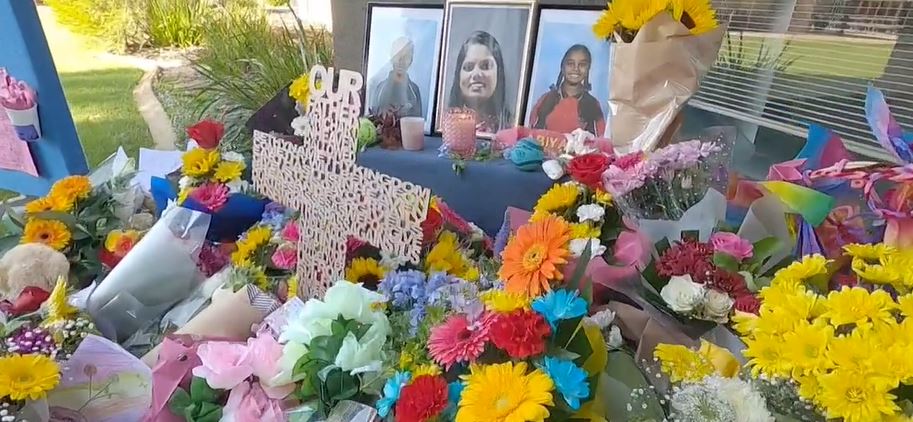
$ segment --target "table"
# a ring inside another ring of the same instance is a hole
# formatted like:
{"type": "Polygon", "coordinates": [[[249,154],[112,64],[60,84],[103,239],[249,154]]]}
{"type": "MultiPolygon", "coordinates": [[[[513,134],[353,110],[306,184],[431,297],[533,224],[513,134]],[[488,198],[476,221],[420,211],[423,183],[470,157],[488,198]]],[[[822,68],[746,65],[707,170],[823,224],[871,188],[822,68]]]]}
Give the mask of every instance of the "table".
{"type": "Polygon", "coordinates": [[[520,170],[507,160],[500,159],[481,162],[468,161],[462,174],[456,174],[452,168],[453,161],[437,155],[442,141],[440,137],[426,137],[424,151],[387,150],[376,147],[360,153],[356,161],[360,165],[429,188],[465,219],[474,223],[491,236],[495,236],[500,229],[505,211],[509,206],[531,210],[540,196],[555,183],[541,171],[525,172],[520,170]]]}

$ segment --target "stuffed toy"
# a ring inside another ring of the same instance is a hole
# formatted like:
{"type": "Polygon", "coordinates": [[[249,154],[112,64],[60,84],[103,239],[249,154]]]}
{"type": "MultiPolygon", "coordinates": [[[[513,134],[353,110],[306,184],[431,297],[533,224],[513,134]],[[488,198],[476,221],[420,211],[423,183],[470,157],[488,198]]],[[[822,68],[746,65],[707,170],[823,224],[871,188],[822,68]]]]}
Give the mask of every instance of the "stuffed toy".
{"type": "Polygon", "coordinates": [[[31,287],[38,288],[44,291],[49,292],[53,290],[58,277],[68,277],[70,265],[65,255],[41,243],[20,244],[6,252],[0,260],[0,301],[4,300],[15,301],[24,290],[31,287]]]}

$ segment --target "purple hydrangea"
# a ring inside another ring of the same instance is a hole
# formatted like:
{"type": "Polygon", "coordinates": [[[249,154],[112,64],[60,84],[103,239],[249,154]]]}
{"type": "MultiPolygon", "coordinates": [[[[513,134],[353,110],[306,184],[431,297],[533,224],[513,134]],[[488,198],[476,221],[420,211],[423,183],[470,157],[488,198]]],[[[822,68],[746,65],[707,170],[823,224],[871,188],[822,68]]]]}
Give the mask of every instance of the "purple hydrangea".
{"type": "Polygon", "coordinates": [[[381,293],[385,295],[395,308],[403,309],[413,306],[417,303],[426,303],[425,274],[419,271],[413,270],[404,271],[388,273],[380,283],[378,288],[381,293]]]}

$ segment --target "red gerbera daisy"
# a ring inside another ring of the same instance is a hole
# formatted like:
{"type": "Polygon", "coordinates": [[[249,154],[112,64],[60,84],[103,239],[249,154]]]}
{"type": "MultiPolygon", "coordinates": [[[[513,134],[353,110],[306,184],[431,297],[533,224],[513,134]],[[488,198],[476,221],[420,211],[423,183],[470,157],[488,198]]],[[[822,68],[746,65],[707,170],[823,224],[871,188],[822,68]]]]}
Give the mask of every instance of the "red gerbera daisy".
{"type": "Polygon", "coordinates": [[[400,395],[395,407],[395,417],[398,422],[427,422],[432,420],[444,410],[448,403],[448,383],[440,376],[423,375],[416,378],[409,384],[402,388],[400,395]]]}
{"type": "Polygon", "coordinates": [[[433,359],[447,370],[453,365],[457,363],[473,361],[481,355],[489,338],[489,327],[484,317],[474,324],[469,321],[465,315],[453,315],[443,323],[431,329],[428,344],[428,349],[433,359]]]}
{"type": "Polygon", "coordinates": [[[499,314],[495,316],[490,330],[492,342],[500,349],[506,351],[511,358],[523,359],[543,353],[545,349],[545,340],[551,333],[551,328],[542,316],[537,313],[530,311],[519,310],[508,314],[499,314]]]}

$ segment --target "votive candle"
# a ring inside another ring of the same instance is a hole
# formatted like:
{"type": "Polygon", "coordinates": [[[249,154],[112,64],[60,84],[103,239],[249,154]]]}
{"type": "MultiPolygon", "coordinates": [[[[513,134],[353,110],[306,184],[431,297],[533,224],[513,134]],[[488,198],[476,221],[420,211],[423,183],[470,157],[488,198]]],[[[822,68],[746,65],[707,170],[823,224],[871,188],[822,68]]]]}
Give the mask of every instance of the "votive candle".
{"type": "Polygon", "coordinates": [[[454,109],[446,114],[442,129],[442,133],[443,141],[450,152],[462,158],[470,158],[475,155],[476,145],[476,129],[477,125],[475,112],[468,110],[454,109]]]}
{"type": "Polygon", "coordinates": [[[419,151],[424,149],[424,118],[420,117],[402,117],[400,120],[400,124],[403,149],[411,151],[419,151]]]}

